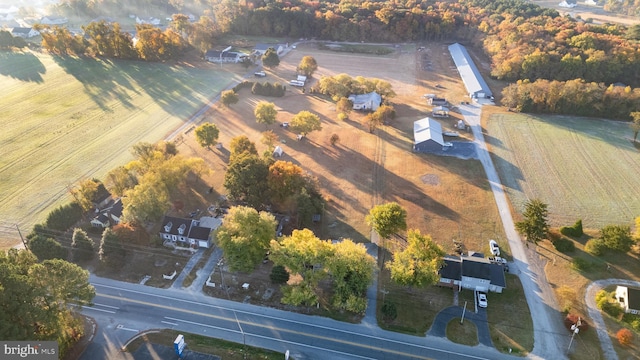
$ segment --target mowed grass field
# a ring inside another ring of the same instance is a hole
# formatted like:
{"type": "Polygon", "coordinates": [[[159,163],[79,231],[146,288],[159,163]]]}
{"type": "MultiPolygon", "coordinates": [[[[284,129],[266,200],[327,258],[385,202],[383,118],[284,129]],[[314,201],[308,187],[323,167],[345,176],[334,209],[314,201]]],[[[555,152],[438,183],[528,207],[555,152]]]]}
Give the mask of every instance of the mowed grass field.
{"type": "MultiPolygon", "coordinates": [[[[233,71],[241,71],[240,66],[221,67],[203,63],[197,67],[186,64],[167,64],[58,57],[32,52],[17,53],[3,52],[0,56],[0,118],[2,125],[0,140],[0,217],[3,225],[19,224],[23,232],[28,232],[33,224],[43,221],[50,210],[68,201],[70,197],[67,190],[83,178],[103,178],[108,171],[131,160],[130,147],[139,142],[157,142],[181,125],[238,75],[233,71]]],[[[0,248],[14,245],[20,241],[15,232],[0,233],[0,248]]]]}
{"type": "Polygon", "coordinates": [[[627,123],[603,120],[560,116],[536,116],[521,114],[508,113],[492,115],[486,125],[493,159],[516,212],[521,212],[527,199],[538,198],[548,204],[551,226],[571,225],[578,219],[582,219],[584,228],[598,229],[609,224],[632,224],[634,218],[640,215],[640,199],[635,195],[640,185],[638,173],[640,166],[640,154],[631,141],[633,134],[627,123]]]}

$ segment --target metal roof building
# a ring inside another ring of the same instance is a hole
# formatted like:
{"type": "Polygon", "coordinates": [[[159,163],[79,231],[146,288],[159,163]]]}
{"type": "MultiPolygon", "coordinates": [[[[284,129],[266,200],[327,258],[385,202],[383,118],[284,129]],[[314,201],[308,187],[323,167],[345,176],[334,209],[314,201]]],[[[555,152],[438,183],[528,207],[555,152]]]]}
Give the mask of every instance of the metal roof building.
{"type": "Polygon", "coordinates": [[[467,51],[466,48],[458,43],[456,43],[449,46],[448,48],[451,55],[470,97],[474,99],[491,98],[492,93],[467,51]]]}
{"type": "Polygon", "coordinates": [[[442,128],[439,122],[438,122],[428,117],[414,122],[414,151],[423,152],[427,152],[437,150],[441,150],[444,145],[444,142],[442,134],[442,128]]]}

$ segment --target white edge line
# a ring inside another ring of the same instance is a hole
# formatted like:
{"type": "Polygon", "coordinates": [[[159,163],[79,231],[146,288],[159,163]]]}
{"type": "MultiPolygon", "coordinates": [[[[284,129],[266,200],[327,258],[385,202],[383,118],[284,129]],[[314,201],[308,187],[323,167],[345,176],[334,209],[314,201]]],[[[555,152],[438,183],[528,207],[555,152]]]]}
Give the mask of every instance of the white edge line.
{"type": "Polygon", "coordinates": [[[119,307],[107,305],[105,304],[94,303],[93,305],[95,306],[108,307],[106,308],[116,309],[116,310],[120,309],[119,307]]]}
{"type": "Polygon", "coordinates": [[[115,311],[102,309],[91,307],[83,307],[83,310],[86,309],[98,311],[109,313],[115,314],[117,312],[115,311]]]}
{"type": "MultiPolygon", "coordinates": [[[[200,302],[176,298],[163,295],[153,294],[143,292],[136,290],[123,288],[102,284],[91,284],[94,286],[98,286],[135,293],[142,295],[149,296],[149,295],[160,298],[173,301],[178,301],[206,307],[215,308],[227,311],[233,311],[247,315],[260,317],[268,319],[273,319],[277,320],[331,331],[340,332],[345,334],[354,335],[375,340],[381,340],[403,345],[410,346],[426,350],[430,350],[448,354],[462,356],[468,358],[482,360],[489,360],[492,358],[489,358],[442,349],[422,345],[418,344],[380,337],[361,333],[355,334],[347,330],[325,326],[293,320],[281,318],[274,316],[267,315],[229,308],[217,305],[207,304],[200,302]]],[[[113,296],[108,294],[106,295],[113,296]]]]}

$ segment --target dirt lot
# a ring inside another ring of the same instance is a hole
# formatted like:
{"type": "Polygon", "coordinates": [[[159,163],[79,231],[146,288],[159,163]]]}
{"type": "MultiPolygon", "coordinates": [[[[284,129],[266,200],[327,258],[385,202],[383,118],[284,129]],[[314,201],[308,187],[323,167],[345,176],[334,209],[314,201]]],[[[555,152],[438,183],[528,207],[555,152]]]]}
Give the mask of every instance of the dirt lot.
{"type": "MultiPolygon", "coordinates": [[[[361,124],[364,114],[352,113],[348,121],[338,121],[334,103],[322,97],[303,92],[298,88],[287,86],[287,94],[281,98],[267,98],[252,95],[248,89],[240,91],[240,102],[229,109],[217,106],[209,110],[204,121],[215,122],[221,131],[220,138],[223,148],[210,151],[201,148],[195,143],[192,133],[185,134],[185,142],[178,148],[183,155],[203,157],[214,172],[204,177],[204,182],[211,185],[218,194],[225,194],[222,184],[228,159],[228,145],[231,138],[243,134],[256,143],[260,153],[267,148],[260,141],[261,133],[268,129],[274,130],[279,137],[285,154],[282,159],[296,163],[318,179],[328,205],[321,224],[314,231],[321,238],[350,238],[356,241],[368,241],[370,234],[364,219],[372,205],[389,201],[397,201],[408,210],[408,228],[416,228],[430,235],[450,249],[451,237],[462,238],[470,249],[483,250],[487,238],[502,234],[499,218],[485,179],[484,172],[479,162],[415,154],[411,152],[413,122],[429,114],[431,109],[421,96],[427,92],[448,98],[454,104],[464,99],[464,89],[444,44],[430,42],[421,52],[413,45],[396,47],[393,54],[385,56],[374,56],[338,53],[318,50],[311,44],[300,46],[281,60],[281,64],[273,71],[267,70],[266,80],[286,83],[295,76],[295,68],[303,56],[312,55],[320,65],[312,81],[317,81],[321,76],[346,73],[352,76],[376,77],[390,82],[398,96],[390,100],[398,115],[395,121],[371,134],[361,124]],[[273,101],[279,111],[278,122],[287,122],[300,110],[309,110],[321,116],[323,130],[309,134],[303,141],[296,141],[295,134],[276,125],[266,127],[255,122],[253,107],[260,100],[273,101]],[[341,138],[336,146],[331,146],[329,139],[333,133],[341,138]]],[[[443,128],[451,130],[460,115],[453,112],[451,117],[442,121],[443,128]]]]}

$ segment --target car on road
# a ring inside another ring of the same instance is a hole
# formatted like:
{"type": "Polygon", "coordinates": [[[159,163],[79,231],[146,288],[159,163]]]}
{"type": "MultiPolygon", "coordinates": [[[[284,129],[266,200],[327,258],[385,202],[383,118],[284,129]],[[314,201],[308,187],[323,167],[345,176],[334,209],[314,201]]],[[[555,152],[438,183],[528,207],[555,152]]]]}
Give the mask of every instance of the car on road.
{"type": "Polygon", "coordinates": [[[259,72],[255,72],[254,75],[256,77],[266,77],[266,73],[263,71],[257,71],[259,72]]]}
{"type": "Polygon", "coordinates": [[[488,305],[487,297],[486,293],[480,292],[478,294],[478,306],[484,308],[486,308],[488,305]]]}

